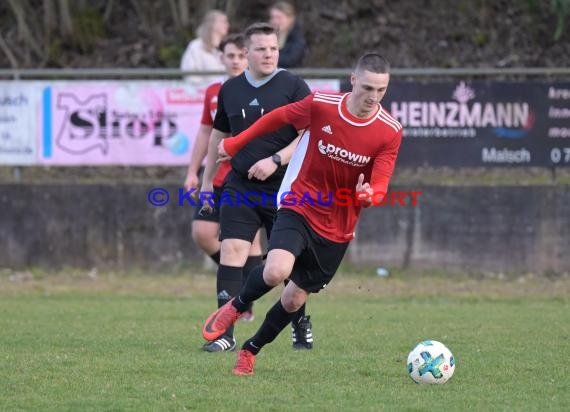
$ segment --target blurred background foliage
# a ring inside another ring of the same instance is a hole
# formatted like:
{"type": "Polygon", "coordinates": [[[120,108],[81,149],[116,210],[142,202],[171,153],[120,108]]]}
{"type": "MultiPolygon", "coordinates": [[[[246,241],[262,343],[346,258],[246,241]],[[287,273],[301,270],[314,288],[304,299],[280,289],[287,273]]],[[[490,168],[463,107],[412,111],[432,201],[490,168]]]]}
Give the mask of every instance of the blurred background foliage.
{"type": "MultiPolygon", "coordinates": [[[[567,17],[570,10],[570,0],[372,0],[368,1],[344,0],[325,2],[292,0],[298,10],[299,20],[309,43],[309,54],[304,65],[314,67],[348,67],[363,50],[381,50],[398,67],[449,67],[567,66],[570,62],[570,38],[566,25],[567,17]]],[[[181,56],[205,12],[213,7],[228,13],[233,31],[239,31],[252,22],[267,19],[267,10],[272,0],[7,0],[0,2],[0,67],[24,68],[59,67],[177,67],[181,56]]]]}

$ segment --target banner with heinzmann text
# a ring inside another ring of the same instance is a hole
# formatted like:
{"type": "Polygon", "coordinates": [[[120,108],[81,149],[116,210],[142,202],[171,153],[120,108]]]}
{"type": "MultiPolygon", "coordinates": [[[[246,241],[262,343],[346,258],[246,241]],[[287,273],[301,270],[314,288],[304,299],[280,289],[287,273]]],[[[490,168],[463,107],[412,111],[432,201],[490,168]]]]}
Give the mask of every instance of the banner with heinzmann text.
{"type": "Polygon", "coordinates": [[[570,166],[570,83],[541,82],[537,81],[505,82],[488,81],[412,82],[392,81],[382,104],[404,126],[404,136],[397,166],[438,166],[461,167],[494,166],[570,166]]]}

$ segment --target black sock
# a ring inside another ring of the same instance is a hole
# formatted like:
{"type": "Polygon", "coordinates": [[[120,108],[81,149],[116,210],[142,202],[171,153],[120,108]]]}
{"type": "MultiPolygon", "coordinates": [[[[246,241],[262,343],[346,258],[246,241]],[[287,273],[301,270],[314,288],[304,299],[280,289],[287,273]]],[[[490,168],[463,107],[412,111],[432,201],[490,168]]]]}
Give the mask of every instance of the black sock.
{"type": "Polygon", "coordinates": [[[220,252],[218,249],[218,251],[208,256],[215,262],[215,263],[219,265],[220,263],[220,252]]]}
{"type": "MultiPolygon", "coordinates": [[[[263,260],[262,256],[248,256],[248,257],[244,266],[243,269],[242,286],[245,285],[250,273],[258,266],[264,265],[263,264],[263,260]]],[[[253,305],[252,301],[246,310],[251,310],[253,305]]]]}
{"type": "Polygon", "coordinates": [[[259,266],[263,265],[263,261],[262,256],[248,256],[248,257],[245,264],[243,268],[243,284],[245,284],[250,273],[258,266],[259,266]]]}
{"type": "MultiPolygon", "coordinates": [[[[220,264],[217,273],[217,291],[218,307],[221,307],[240,292],[242,280],[242,267],[233,267],[220,264]]],[[[224,335],[231,337],[233,336],[233,326],[231,326],[225,333],[224,335]]]]}
{"type": "Polygon", "coordinates": [[[304,303],[294,315],[292,319],[292,324],[297,325],[302,318],[305,317],[306,312],[305,314],[306,303],[304,303]]]}
{"type": "Polygon", "coordinates": [[[295,313],[290,313],[286,312],[282,305],[280,299],[267,313],[264,321],[254,336],[246,341],[242,347],[242,349],[248,350],[256,356],[263,346],[273,341],[291,320],[295,313]]]}
{"type": "Polygon", "coordinates": [[[234,301],[233,305],[239,312],[243,312],[247,310],[251,302],[255,301],[273,288],[273,287],[266,284],[263,278],[263,270],[264,266],[258,266],[251,272],[245,285],[244,285],[234,301]]]}

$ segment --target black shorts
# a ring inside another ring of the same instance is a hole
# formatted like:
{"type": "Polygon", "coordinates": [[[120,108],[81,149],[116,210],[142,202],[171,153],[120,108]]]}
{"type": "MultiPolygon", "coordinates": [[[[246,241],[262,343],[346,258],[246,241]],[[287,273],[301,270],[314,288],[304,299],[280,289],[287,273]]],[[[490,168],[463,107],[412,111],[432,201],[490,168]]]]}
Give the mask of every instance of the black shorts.
{"type": "MultiPolygon", "coordinates": [[[[201,208],[199,204],[195,209],[193,220],[207,221],[217,223],[219,223],[220,219],[219,201],[222,193],[222,188],[218,187],[214,187],[214,198],[213,200],[215,205],[211,213],[207,214],[204,213],[200,214],[201,208]]],[[[196,202],[198,205],[199,203],[197,200],[196,202]]]]}
{"type": "Polygon", "coordinates": [[[258,229],[263,226],[269,236],[273,227],[273,223],[277,209],[275,200],[278,188],[273,184],[269,185],[257,182],[251,182],[235,174],[230,174],[226,180],[220,202],[220,240],[231,239],[239,239],[253,242],[258,229]]]}
{"type": "Polygon", "coordinates": [[[316,233],[309,225],[303,216],[287,208],[281,208],[277,213],[269,243],[268,250],[281,249],[291,252],[296,258],[290,278],[297,286],[310,293],[317,293],[330,282],[338,269],[350,242],[338,243],[329,240],[316,233]]]}

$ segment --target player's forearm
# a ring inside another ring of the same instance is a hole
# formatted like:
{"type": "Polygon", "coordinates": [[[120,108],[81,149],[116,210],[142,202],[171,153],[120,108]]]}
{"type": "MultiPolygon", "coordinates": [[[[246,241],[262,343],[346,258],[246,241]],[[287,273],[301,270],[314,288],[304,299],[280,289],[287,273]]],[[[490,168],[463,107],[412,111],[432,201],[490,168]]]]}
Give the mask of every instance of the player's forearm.
{"type": "Polygon", "coordinates": [[[206,159],[206,164],[203,175],[203,186],[211,186],[213,179],[218,169],[219,165],[217,162],[218,154],[217,146],[223,138],[225,136],[220,132],[216,130],[213,130],[209,138],[208,149],[206,159]]]}
{"type": "Polygon", "coordinates": [[[231,138],[224,139],[223,147],[227,154],[233,156],[245,145],[256,138],[279,129],[289,123],[286,113],[285,105],[270,112],[263,116],[247,129],[241,133],[231,138]]]}
{"type": "Polygon", "coordinates": [[[201,166],[203,161],[207,155],[209,143],[209,138],[212,128],[211,126],[205,125],[200,125],[195,140],[194,146],[192,151],[191,158],[188,168],[187,173],[197,175],[201,166]]]}
{"type": "Polygon", "coordinates": [[[280,156],[282,165],[287,165],[290,161],[297,146],[300,139],[300,135],[292,141],[289,145],[275,153],[280,156]]]}
{"type": "Polygon", "coordinates": [[[373,193],[375,193],[379,202],[381,202],[383,198],[387,194],[389,183],[393,173],[401,141],[402,133],[401,130],[393,139],[380,155],[375,158],[371,176],[371,180],[370,183],[373,193]]]}
{"type": "Polygon", "coordinates": [[[375,203],[381,204],[384,198],[387,194],[389,183],[391,178],[392,172],[391,170],[387,171],[383,170],[373,170],[370,185],[372,192],[372,196],[374,199],[375,203]]]}

